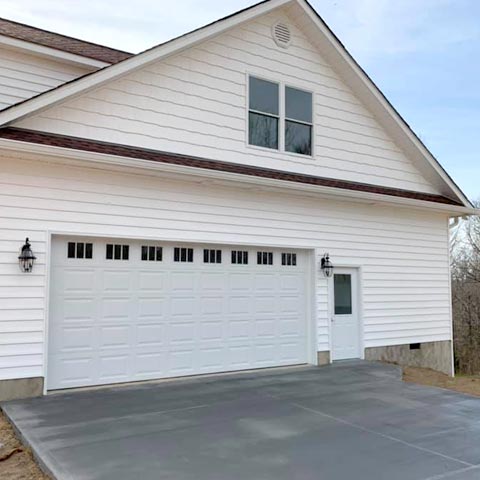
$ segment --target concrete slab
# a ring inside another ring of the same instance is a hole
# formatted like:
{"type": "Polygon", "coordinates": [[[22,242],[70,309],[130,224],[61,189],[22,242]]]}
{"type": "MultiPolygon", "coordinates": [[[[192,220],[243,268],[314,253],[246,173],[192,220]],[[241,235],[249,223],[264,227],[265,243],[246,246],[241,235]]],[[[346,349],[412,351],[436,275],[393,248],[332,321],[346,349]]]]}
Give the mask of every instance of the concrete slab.
{"type": "Polygon", "coordinates": [[[113,479],[237,480],[248,478],[255,480],[387,480],[480,480],[480,400],[449,391],[403,384],[397,367],[365,362],[348,362],[320,368],[300,368],[191,379],[165,383],[135,385],[99,390],[56,394],[41,398],[4,403],[2,408],[52,476],[58,479],[106,480],[113,479]]]}

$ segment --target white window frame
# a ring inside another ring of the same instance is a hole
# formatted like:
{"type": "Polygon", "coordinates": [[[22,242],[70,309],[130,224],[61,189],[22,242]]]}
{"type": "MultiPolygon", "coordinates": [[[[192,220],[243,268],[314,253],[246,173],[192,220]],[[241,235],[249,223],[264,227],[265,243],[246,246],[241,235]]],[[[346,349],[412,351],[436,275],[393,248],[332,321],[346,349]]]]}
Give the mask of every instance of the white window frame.
{"type": "Polygon", "coordinates": [[[311,159],[315,158],[315,91],[302,87],[283,80],[279,81],[254,72],[246,72],[246,119],[245,142],[247,148],[260,150],[266,152],[274,152],[285,155],[294,156],[298,158],[311,159]],[[249,115],[250,111],[260,114],[277,118],[275,115],[267,114],[250,108],[250,77],[254,77],[277,85],[279,86],[279,94],[278,149],[271,148],[255,145],[249,143],[249,115]],[[286,102],[286,87],[302,91],[311,94],[312,98],[312,124],[293,119],[286,118],[286,110],[285,106],[286,102]],[[311,126],[311,154],[309,155],[292,152],[285,150],[285,129],[287,120],[293,122],[305,125],[311,126]]]}
{"type": "Polygon", "coordinates": [[[277,81],[261,76],[247,73],[246,82],[246,89],[247,93],[246,98],[246,143],[249,147],[270,152],[280,152],[283,150],[282,137],[282,119],[283,115],[282,96],[283,88],[281,82],[277,81]],[[250,76],[273,84],[278,85],[279,105],[279,111],[278,116],[253,109],[250,109],[250,100],[249,96],[250,88],[250,76]],[[255,113],[273,118],[278,118],[277,128],[278,148],[271,148],[250,144],[249,139],[249,122],[250,112],[255,113]]]}

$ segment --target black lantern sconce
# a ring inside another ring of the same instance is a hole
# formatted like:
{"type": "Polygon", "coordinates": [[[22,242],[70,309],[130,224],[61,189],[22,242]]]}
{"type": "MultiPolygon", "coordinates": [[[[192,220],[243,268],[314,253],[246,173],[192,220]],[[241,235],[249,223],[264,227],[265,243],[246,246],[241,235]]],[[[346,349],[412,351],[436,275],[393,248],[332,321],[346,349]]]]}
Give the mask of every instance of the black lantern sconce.
{"type": "Polygon", "coordinates": [[[330,260],[329,254],[327,253],[326,253],[321,260],[321,269],[326,277],[329,278],[331,277],[333,273],[334,267],[330,260]]]}
{"type": "Polygon", "coordinates": [[[30,273],[33,269],[33,265],[36,258],[33,253],[31,249],[31,245],[28,238],[26,238],[25,243],[22,247],[20,255],[18,258],[21,271],[25,273],[30,273]]]}

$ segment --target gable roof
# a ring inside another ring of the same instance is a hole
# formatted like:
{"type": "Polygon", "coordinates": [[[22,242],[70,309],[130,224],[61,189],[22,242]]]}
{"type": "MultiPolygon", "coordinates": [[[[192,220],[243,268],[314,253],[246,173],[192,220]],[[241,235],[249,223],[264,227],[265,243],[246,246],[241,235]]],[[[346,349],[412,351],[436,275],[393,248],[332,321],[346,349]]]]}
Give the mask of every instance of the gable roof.
{"type": "Polygon", "coordinates": [[[101,61],[106,63],[113,64],[134,56],[133,54],[119,50],[78,39],[41,29],[3,18],[0,18],[0,34],[8,37],[51,48],[65,52],[101,61]]]}
{"type": "Polygon", "coordinates": [[[284,6],[296,17],[302,16],[302,25],[313,42],[323,53],[350,88],[359,96],[387,130],[395,141],[401,146],[415,163],[424,177],[437,187],[443,196],[472,209],[472,204],[465,195],[390,103],[370,78],[349,53],[309,3],[305,0],[264,0],[264,1],[164,43],[110,66],[71,81],[0,111],[0,126],[5,126],[121,77],[126,74],[146,66],[220,34],[236,26],[284,6]]]}

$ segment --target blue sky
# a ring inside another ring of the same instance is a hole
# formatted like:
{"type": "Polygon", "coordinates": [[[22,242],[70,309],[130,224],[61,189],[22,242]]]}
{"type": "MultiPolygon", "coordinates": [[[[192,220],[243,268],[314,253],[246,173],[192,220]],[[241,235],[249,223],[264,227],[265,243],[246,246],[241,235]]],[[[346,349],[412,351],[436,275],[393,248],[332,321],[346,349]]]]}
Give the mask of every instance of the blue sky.
{"type": "MultiPolygon", "coordinates": [[[[311,0],[312,4],[349,50],[469,197],[473,199],[480,199],[480,2],[476,0],[311,0]]],[[[178,0],[168,3],[164,0],[43,0],[1,0],[0,16],[130,51],[137,52],[255,3],[247,0],[178,0]]]]}

